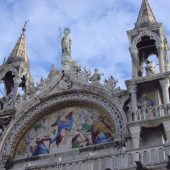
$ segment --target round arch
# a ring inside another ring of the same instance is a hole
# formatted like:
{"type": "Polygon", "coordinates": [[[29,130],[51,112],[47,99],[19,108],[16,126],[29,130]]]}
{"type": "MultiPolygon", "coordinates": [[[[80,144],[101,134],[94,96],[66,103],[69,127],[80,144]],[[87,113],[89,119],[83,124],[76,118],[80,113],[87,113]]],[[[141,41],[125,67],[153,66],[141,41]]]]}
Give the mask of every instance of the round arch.
{"type": "Polygon", "coordinates": [[[86,93],[80,92],[71,92],[73,93],[68,93],[51,97],[40,102],[37,106],[32,108],[27,112],[22,115],[18,120],[10,124],[12,125],[8,128],[8,133],[6,136],[1,148],[1,155],[8,155],[12,157],[16,156],[15,155],[15,151],[19,143],[23,136],[29,129],[33,124],[33,122],[35,122],[42,118],[46,113],[54,110],[57,106],[61,106],[62,104],[81,103],[83,102],[95,105],[101,108],[107,112],[111,117],[113,120],[115,124],[116,135],[121,135],[126,133],[126,118],[125,114],[123,110],[118,108],[114,103],[114,102],[95,94],[86,93]]]}
{"type": "Polygon", "coordinates": [[[161,44],[161,40],[156,33],[149,31],[145,31],[147,32],[143,32],[139,34],[139,35],[135,37],[132,43],[132,47],[136,48],[137,47],[137,43],[140,42],[142,37],[145,36],[149,36],[151,40],[152,39],[156,41],[156,44],[161,44]]]}

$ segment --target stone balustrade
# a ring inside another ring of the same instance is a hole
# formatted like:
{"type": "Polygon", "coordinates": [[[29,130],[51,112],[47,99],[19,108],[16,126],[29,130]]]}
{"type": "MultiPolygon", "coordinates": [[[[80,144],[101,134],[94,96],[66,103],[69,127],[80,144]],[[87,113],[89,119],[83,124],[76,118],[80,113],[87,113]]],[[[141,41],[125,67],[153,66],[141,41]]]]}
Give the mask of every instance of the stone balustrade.
{"type": "Polygon", "coordinates": [[[25,158],[14,160],[14,164],[13,168],[14,170],[18,168],[18,166],[21,170],[24,169],[28,170],[35,169],[46,169],[46,167],[50,168],[51,170],[55,169],[56,170],[81,170],[104,170],[108,168],[116,170],[135,170],[135,161],[140,161],[146,166],[154,168],[157,164],[161,165],[162,164],[166,164],[168,160],[168,156],[170,152],[170,145],[164,145],[160,146],[157,146],[141,148],[137,149],[127,150],[125,148],[121,149],[117,149],[112,147],[111,148],[103,149],[96,151],[80,152],[79,149],[76,149],[66,153],[60,154],[52,154],[39,156],[37,157],[25,158]]]}
{"type": "Polygon", "coordinates": [[[170,104],[166,105],[157,105],[152,107],[148,107],[140,109],[133,111],[129,111],[128,114],[128,122],[132,122],[141,121],[149,120],[157,118],[166,116],[170,115],[170,104]]]}

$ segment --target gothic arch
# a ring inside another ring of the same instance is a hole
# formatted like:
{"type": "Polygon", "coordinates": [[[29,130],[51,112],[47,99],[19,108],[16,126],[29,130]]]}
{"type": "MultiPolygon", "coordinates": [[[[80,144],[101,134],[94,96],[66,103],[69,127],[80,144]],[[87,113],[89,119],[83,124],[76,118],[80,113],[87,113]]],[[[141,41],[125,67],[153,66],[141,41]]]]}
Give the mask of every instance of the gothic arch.
{"type": "Polygon", "coordinates": [[[112,118],[115,124],[116,131],[116,135],[125,134],[126,132],[126,118],[124,113],[123,110],[119,109],[114,103],[110,101],[105,98],[99,96],[99,95],[87,93],[79,92],[70,92],[72,93],[67,93],[60,95],[54,96],[45,100],[40,102],[37,106],[32,108],[22,116],[15,122],[11,123],[11,125],[8,129],[8,132],[2,145],[1,151],[1,155],[9,155],[13,157],[14,157],[15,151],[16,148],[19,142],[22,137],[27,131],[30,128],[34,121],[37,121],[44,116],[45,116],[46,111],[52,110],[58,106],[64,103],[80,102],[84,102],[88,103],[93,104],[100,107],[106,111],[112,118]]]}
{"type": "Polygon", "coordinates": [[[11,67],[9,68],[5,68],[4,70],[0,75],[0,80],[4,77],[6,73],[11,71],[12,72],[14,76],[18,76],[18,72],[15,68],[11,67]]]}
{"type": "Polygon", "coordinates": [[[137,47],[137,43],[140,42],[141,38],[144,36],[149,36],[151,40],[152,39],[155,40],[157,45],[160,44],[161,44],[161,40],[156,33],[150,31],[146,31],[139,34],[139,35],[135,37],[132,43],[132,48],[136,48],[137,47]]]}

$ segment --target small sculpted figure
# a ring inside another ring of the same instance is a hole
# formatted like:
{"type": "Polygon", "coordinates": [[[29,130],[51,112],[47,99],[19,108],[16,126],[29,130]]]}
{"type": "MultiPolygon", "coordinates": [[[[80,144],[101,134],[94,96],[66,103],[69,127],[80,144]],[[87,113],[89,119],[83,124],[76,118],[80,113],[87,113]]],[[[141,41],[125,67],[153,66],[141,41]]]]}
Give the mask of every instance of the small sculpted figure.
{"type": "Polygon", "coordinates": [[[91,74],[91,72],[86,70],[86,68],[83,68],[82,73],[81,71],[80,76],[81,80],[82,80],[86,82],[88,82],[89,78],[91,74]]]}
{"type": "Polygon", "coordinates": [[[72,60],[70,63],[70,72],[72,76],[78,76],[78,72],[79,73],[81,69],[80,70],[80,65],[75,62],[77,61],[72,60]]]}
{"type": "Polygon", "coordinates": [[[145,61],[146,65],[145,69],[146,71],[146,76],[150,76],[151,75],[156,74],[156,64],[153,62],[146,59],[145,61]]]}
{"type": "Polygon", "coordinates": [[[105,85],[108,89],[113,90],[115,90],[118,80],[116,80],[113,76],[109,76],[111,77],[107,80],[105,80],[105,85]]]}
{"type": "Polygon", "coordinates": [[[64,31],[64,35],[61,41],[62,51],[62,55],[66,55],[71,56],[71,45],[70,30],[67,28],[65,28],[64,31]]]}
{"type": "Polygon", "coordinates": [[[99,73],[97,67],[94,71],[94,72],[90,78],[89,77],[89,81],[91,81],[93,83],[97,83],[98,84],[100,82],[101,78],[101,76],[105,75],[103,73],[99,73]]]}

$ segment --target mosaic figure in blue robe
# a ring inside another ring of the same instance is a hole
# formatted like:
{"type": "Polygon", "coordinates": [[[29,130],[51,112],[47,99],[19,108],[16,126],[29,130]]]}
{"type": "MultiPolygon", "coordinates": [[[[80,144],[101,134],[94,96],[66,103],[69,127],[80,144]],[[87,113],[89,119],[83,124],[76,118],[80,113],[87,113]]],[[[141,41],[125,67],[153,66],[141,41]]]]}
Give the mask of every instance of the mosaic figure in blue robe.
{"type": "Polygon", "coordinates": [[[37,138],[36,143],[36,148],[32,155],[33,156],[37,156],[42,154],[46,154],[50,152],[49,151],[50,145],[49,148],[44,144],[44,141],[48,141],[52,140],[49,138],[45,138],[41,139],[37,138]]]}
{"type": "Polygon", "coordinates": [[[66,138],[67,132],[68,132],[72,129],[74,121],[73,114],[73,112],[69,112],[68,114],[65,114],[61,116],[58,116],[57,120],[56,121],[56,122],[51,125],[52,127],[57,126],[58,130],[58,131],[55,135],[53,139],[52,137],[50,144],[54,144],[52,143],[56,142],[56,144],[58,147],[61,142],[66,140],[66,138]]]}

